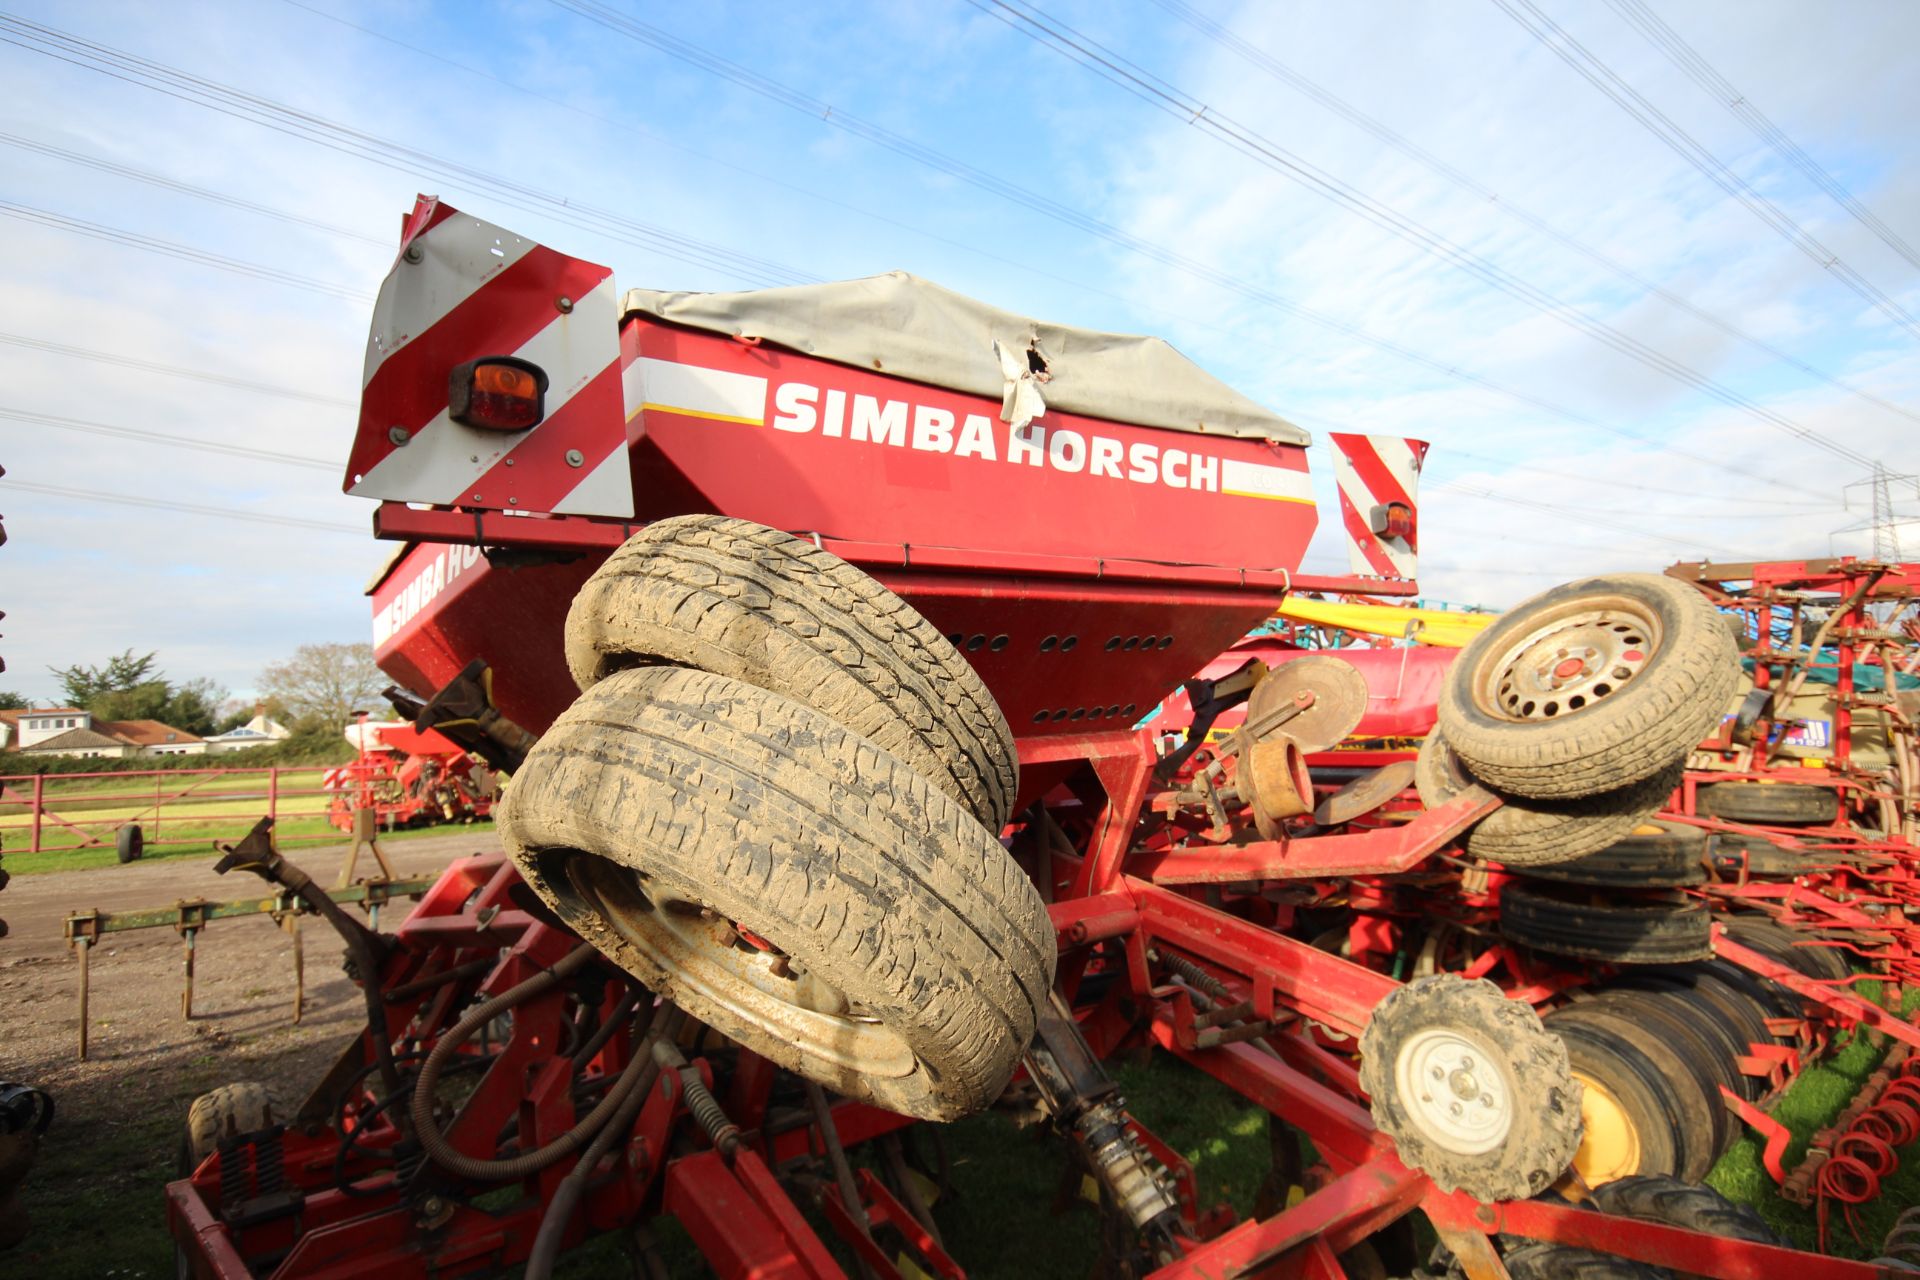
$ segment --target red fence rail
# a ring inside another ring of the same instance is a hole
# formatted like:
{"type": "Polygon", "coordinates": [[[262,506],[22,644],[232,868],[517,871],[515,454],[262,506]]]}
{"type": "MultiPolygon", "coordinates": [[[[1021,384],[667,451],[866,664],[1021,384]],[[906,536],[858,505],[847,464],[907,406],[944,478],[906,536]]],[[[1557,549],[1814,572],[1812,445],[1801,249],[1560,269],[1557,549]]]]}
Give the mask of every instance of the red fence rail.
{"type": "MultiPolygon", "coordinates": [[[[204,828],[231,825],[241,834],[262,816],[299,819],[326,817],[326,806],[294,805],[291,812],[284,811],[289,801],[338,794],[324,785],[295,785],[308,775],[324,776],[330,765],[207,769],[178,769],[0,776],[0,830],[15,851],[36,853],[111,848],[122,826],[140,825],[145,846],[208,844],[211,838],[204,828]],[[114,817],[88,819],[94,809],[116,810],[114,817]],[[169,828],[194,827],[194,834],[168,835],[169,828]],[[221,805],[250,803],[250,808],[225,810],[221,805]],[[127,787],[101,787],[104,782],[127,782],[127,787]]],[[[297,833],[280,830],[275,835],[281,843],[339,840],[338,832],[297,833]]]]}

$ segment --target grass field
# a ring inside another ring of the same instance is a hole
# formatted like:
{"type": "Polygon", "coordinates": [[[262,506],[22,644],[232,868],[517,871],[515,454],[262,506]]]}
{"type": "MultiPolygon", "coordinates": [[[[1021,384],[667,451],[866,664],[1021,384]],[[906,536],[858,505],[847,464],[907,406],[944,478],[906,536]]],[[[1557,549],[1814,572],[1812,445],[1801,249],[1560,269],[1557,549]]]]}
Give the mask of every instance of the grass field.
{"type": "MultiPolygon", "coordinates": [[[[0,800],[0,842],[8,849],[7,868],[15,874],[115,864],[114,834],[123,824],[138,823],[146,839],[147,859],[203,855],[215,839],[237,839],[270,809],[269,775],[265,771],[234,776],[190,776],[71,778],[51,775],[45,782],[40,820],[41,852],[30,852],[34,822],[29,792],[15,783],[7,798],[0,800]]],[[[282,769],[273,783],[272,808],[277,817],[277,833],[283,841],[337,834],[324,821],[329,797],[320,792],[323,769],[282,769]]]]}
{"type": "MultiPolygon", "coordinates": [[[[243,821],[202,824],[183,823],[180,828],[166,827],[167,838],[181,837],[189,843],[147,848],[141,861],[162,861],[213,856],[213,841],[238,839],[251,827],[253,819],[243,821]]],[[[5,870],[15,875],[115,867],[120,864],[111,844],[97,848],[36,853],[5,853],[5,870]]],[[[284,844],[316,843],[341,844],[348,838],[328,823],[323,815],[282,819],[274,826],[275,841],[284,844]]],[[[379,839],[383,845],[391,841],[464,832],[486,837],[495,829],[490,819],[459,826],[442,825],[380,832],[379,839]]]]}

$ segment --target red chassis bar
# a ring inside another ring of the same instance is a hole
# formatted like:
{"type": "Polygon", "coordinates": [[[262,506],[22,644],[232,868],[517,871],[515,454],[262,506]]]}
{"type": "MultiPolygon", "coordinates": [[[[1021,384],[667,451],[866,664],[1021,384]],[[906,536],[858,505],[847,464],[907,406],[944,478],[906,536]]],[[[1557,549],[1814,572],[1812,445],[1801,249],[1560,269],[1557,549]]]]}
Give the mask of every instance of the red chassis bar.
{"type": "MultiPolygon", "coordinates": [[[[1109,732],[1023,743],[1023,763],[1090,762],[1108,797],[1091,811],[1087,857],[1067,859],[1072,892],[1050,908],[1063,950],[1121,939],[1132,1027],[1309,1137],[1338,1176],[1291,1209],[1190,1243],[1188,1254],[1155,1274],[1197,1280],[1236,1275],[1339,1277],[1336,1253],[1417,1207],[1458,1249],[1498,1268],[1484,1238],[1502,1232],[1595,1248],[1724,1280],[1810,1271],[1806,1255],[1538,1203],[1478,1205],[1405,1168],[1370,1120],[1352,1063],[1305,1035],[1307,1019],[1343,1036],[1357,1036],[1396,980],[1189,897],[1197,892],[1146,878],[1186,862],[1219,862],[1240,878],[1272,878],[1274,861],[1304,865],[1409,868],[1495,801],[1472,797],[1365,836],[1226,847],[1207,845],[1129,858],[1154,759],[1144,737],[1109,732]],[[1154,977],[1176,957],[1251,1009],[1232,1037],[1196,1014],[1193,988],[1154,977]]],[[[258,1152],[221,1151],[168,1191],[169,1222],[194,1274],[206,1277],[450,1276],[496,1270],[523,1261],[567,1161],[526,1177],[511,1204],[487,1210],[455,1179],[425,1199],[376,1157],[399,1137],[376,1111],[360,1111],[360,1150],[320,1124],[279,1134],[272,1165],[299,1194],[298,1213],[224,1217],[233,1190],[269,1167],[258,1152]]],[[[837,1276],[837,1268],[773,1171],[817,1147],[809,1126],[756,1138],[730,1159],[699,1141],[672,1075],[664,1072],[625,1146],[591,1184],[567,1241],[639,1219],[659,1206],[681,1219],[721,1276],[837,1276]]],[[[476,997],[497,995],[563,958],[578,941],[526,909],[518,876],[502,854],[454,863],[402,926],[377,981],[387,993],[386,1035],[423,1046],[476,997]]],[[[559,1051],[563,991],[516,1010],[511,1033],[448,1129],[449,1141],[483,1159],[512,1120],[529,1148],[551,1140],[574,1122],[573,1080],[559,1051]]],[[[960,1274],[949,1258],[914,1238],[907,1212],[871,1187],[863,1197],[866,1222],[891,1221],[945,1280],[960,1274]]],[[[747,1066],[736,1074],[728,1105],[751,1126],[770,1121],[763,1098],[772,1076],[747,1066]]],[[[841,1142],[851,1145],[898,1127],[900,1118],[843,1102],[833,1110],[841,1142]]],[[[824,1216],[880,1277],[899,1274],[886,1256],[861,1244],[863,1223],[830,1198],[824,1216]]],[[[1728,955],[1815,998],[1832,995],[1720,940],[1728,955]]],[[[619,1040],[583,1068],[588,1083],[625,1064],[619,1040]]],[[[1881,1274],[1872,1266],[1824,1261],[1818,1274],[1861,1278],[1881,1274]]],[[[372,1065],[365,1036],[348,1065],[372,1065]]]]}
{"type": "MultiPolygon", "coordinates": [[[[374,512],[374,532],[379,539],[466,545],[509,545],[534,549],[611,551],[639,529],[637,524],[580,516],[512,516],[502,512],[421,510],[396,502],[382,502],[374,512]]],[[[1200,586],[1260,586],[1314,592],[1363,592],[1380,596],[1411,596],[1418,593],[1417,582],[1398,580],[1293,574],[1285,570],[1236,569],[1026,553],[994,552],[991,572],[1024,575],[1176,582],[1200,586]]],[[[981,553],[966,549],[869,542],[822,537],[818,544],[849,562],[866,566],[981,572],[981,553]]]]}

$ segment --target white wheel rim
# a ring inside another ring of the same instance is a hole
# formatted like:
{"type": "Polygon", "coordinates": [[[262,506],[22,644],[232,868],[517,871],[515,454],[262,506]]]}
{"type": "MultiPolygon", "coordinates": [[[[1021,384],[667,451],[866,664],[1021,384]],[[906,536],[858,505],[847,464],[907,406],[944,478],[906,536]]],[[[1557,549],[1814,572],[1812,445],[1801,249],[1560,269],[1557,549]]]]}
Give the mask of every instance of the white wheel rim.
{"type": "Polygon", "coordinates": [[[585,906],[626,943],[644,953],[670,975],[676,997],[705,1000],[708,1020],[722,1010],[746,1027],[797,1047],[804,1054],[866,1076],[902,1078],[915,1072],[919,1060],[900,1035],[857,1007],[834,1013],[811,1007],[803,995],[803,976],[778,972],[774,956],[738,941],[740,935],[726,920],[699,915],[700,904],[670,897],[657,908],[648,898],[643,875],[610,860],[576,852],[569,857],[565,871],[585,906]]]}
{"type": "Polygon", "coordinates": [[[1403,1109],[1424,1136],[1452,1154],[1481,1155],[1502,1145],[1512,1127],[1515,1093],[1505,1060],[1477,1038],[1451,1028],[1430,1028],[1413,1034],[1396,1056],[1393,1081],[1403,1109]]]}
{"type": "Polygon", "coordinates": [[[1493,661],[1481,667],[1482,708],[1504,719],[1520,722],[1550,720],[1577,713],[1613,695],[1637,678],[1659,649],[1664,638],[1658,617],[1639,602],[1623,597],[1607,597],[1571,603],[1536,621],[1530,630],[1509,642],[1493,661]]]}

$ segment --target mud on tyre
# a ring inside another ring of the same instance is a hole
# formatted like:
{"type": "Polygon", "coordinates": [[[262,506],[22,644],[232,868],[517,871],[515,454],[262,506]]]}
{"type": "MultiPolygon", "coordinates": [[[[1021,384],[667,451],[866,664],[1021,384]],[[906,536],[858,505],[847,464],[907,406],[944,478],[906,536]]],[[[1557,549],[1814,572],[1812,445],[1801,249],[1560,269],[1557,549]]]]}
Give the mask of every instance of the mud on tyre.
{"type": "Polygon", "coordinates": [[[730,676],[808,704],[895,755],[958,800],[993,833],[1005,827],[1017,789],[1018,765],[1010,727],[980,676],[951,643],[911,606],[861,570],[798,537],[747,521],[710,514],[662,519],[630,538],[581,586],[568,613],[565,647],[570,671],[583,691],[617,669],[654,664],[680,665],[730,676]]]}
{"type": "MultiPolygon", "coordinates": [[[[1533,867],[1562,863],[1597,852],[1628,838],[1664,806],[1685,773],[1682,760],[1639,782],[1609,792],[1565,800],[1539,800],[1507,795],[1502,806],[1474,825],[1464,840],[1470,855],[1512,867],[1533,867]]],[[[1478,781],[1437,728],[1423,743],[1416,761],[1415,784],[1424,805],[1431,808],[1453,798],[1478,781]]]]}
{"type": "Polygon", "coordinates": [[[532,750],[508,791],[501,818],[503,840],[530,885],[584,940],[692,1014],[761,1055],[842,1094],[920,1118],[948,1120],[982,1109],[996,1098],[1028,1043],[1054,974],[1055,937],[1037,890],[999,843],[960,806],[903,761],[806,705],[729,677],[677,668],[652,667],[613,672],[584,692],[532,750]]]}
{"type": "Polygon", "coordinates": [[[182,1176],[190,1174],[225,1141],[268,1128],[274,1123],[272,1099],[266,1085],[255,1082],[234,1082],[198,1096],[189,1107],[179,1154],[179,1170],[182,1176]]]}
{"type": "Polygon", "coordinates": [[[1683,758],[1719,720],[1740,676],[1737,651],[1718,613],[1694,588],[1659,574],[1616,574],[1567,583],[1515,607],[1473,639],[1450,669],[1440,691],[1437,723],[1475,776],[1502,791],[1545,799],[1594,795],[1638,782],[1683,758]]]}
{"type": "Polygon", "coordinates": [[[1580,1139],[1580,1086],[1570,1078],[1566,1046],[1546,1031],[1530,1006],[1508,999],[1491,983],[1444,974],[1407,983],[1376,1006],[1361,1039],[1361,1085],[1370,1097],[1375,1121],[1395,1142],[1403,1162],[1428,1174],[1443,1191],[1463,1190],[1483,1201],[1523,1198],[1545,1189],[1569,1166],[1580,1139]]]}

